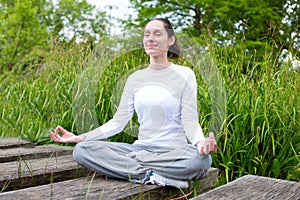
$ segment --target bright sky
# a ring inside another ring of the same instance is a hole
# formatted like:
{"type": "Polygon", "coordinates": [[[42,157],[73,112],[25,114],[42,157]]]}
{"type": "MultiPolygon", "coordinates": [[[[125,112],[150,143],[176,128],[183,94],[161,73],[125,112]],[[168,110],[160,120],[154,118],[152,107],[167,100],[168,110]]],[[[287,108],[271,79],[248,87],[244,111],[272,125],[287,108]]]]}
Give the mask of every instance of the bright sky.
{"type": "Polygon", "coordinates": [[[115,17],[122,19],[127,18],[126,16],[130,14],[133,15],[134,13],[133,9],[128,7],[132,6],[129,0],[116,0],[109,2],[110,1],[100,0],[87,0],[87,2],[94,5],[98,8],[99,8],[103,11],[105,11],[115,17]]]}
{"type": "MultiPolygon", "coordinates": [[[[103,0],[87,0],[87,2],[94,5],[102,11],[106,11],[109,16],[111,14],[112,18],[113,17],[121,19],[127,19],[130,14],[134,16],[135,16],[134,10],[132,8],[128,8],[132,5],[131,4],[129,1],[130,0],[115,0],[111,1],[103,0]]],[[[120,29],[118,29],[119,25],[118,25],[113,28],[114,32],[119,33],[120,33],[120,29]]]]}

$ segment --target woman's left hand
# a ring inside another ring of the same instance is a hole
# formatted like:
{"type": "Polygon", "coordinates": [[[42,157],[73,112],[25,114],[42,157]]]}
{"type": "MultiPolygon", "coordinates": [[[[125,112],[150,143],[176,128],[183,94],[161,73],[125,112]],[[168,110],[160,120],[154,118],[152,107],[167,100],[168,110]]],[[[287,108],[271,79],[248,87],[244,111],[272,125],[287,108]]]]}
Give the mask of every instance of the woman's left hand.
{"type": "Polygon", "coordinates": [[[206,154],[204,155],[210,154],[217,151],[217,146],[216,141],[214,135],[214,133],[212,132],[210,132],[209,137],[202,141],[199,141],[196,145],[200,154],[206,154]]]}

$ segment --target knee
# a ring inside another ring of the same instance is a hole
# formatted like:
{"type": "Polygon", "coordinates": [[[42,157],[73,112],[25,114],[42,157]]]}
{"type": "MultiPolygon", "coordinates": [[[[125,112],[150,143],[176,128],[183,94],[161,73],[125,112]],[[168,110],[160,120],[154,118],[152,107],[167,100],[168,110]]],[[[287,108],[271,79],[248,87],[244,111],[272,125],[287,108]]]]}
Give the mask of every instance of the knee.
{"type": "Polygon", "coordinates": [[[84,142],[79,142],[81,143],[77,143],[74,148],[73,151],[73,157],[76,162],[80,164],[82,164],[84,161],[84,157],[86,148],[84,144],[84,142]]]}
{"type": "Polygon", "coordinates": [[[206,176],[207,175],[210,168],[212,164],[212,160],[211,155],[198,155],[200,156],[200,160],[198,164],[198,171],[199,169],[198,173],[198,177],[196,178],[202,178],[206,176]]]}
{"type": "Polygon", "coordinates": [[[202,162],[201,161],[202,165],[201,167],[206,171],[208,171],[212,164],[212,159],[211,155],[200,155],[202,162]]]}
{"type": "Polygon", "coordinates": [[[198,151],[192,158],[192,160],[191,162],[195,164],[189,166],[193,169],[191,170],[198,171],[202,171],[205,175],[210,168],[212,164],[212,160],[211,155],[200,155],[198,151]]]}

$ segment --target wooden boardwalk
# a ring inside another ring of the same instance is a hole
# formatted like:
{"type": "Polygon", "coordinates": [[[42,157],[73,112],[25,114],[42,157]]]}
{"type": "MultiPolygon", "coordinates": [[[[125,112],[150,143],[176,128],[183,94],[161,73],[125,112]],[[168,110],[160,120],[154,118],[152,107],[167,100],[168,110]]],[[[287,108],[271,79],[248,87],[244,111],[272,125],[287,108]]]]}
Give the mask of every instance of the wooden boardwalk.
{"type": "Polygon", "coordinates": [[[257,176],[251,175],[247,175],[240,178],[225,185],[216,188],[191,199],[194,200],[300,200],[300,183],[298,182],[282,180],[271,178],[257,176]]]}
{"type": "MultiPolygon", "coordinates": [[[[154,185],[133,184],[126,181],[114,179],[108,179],[80,166],[73,160],[72,153],[72,147],[53,145],[37,146],[29,142],[16,138],[2,138],[0,141],[0,199],[12,199],[16,200],[31,199],[107,199],[111,200],[116,199],[168,199],[174,197],[178,197],[190,193],[193,189],[182,191],[172,187],[161,187],[154,185]]],[[[212,169],[207,177],[199,181],[197,190],[203,192],[211,189],[214,181],[217,180],[218,174],[217,169],[212,169]]]]}

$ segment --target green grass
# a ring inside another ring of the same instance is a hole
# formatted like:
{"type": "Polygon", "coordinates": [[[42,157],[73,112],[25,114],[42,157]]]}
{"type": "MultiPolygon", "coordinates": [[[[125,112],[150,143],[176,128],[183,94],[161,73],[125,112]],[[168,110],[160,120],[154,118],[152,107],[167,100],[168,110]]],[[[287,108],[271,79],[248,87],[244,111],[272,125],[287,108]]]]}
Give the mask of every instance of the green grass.
{"type": "MultiPolygon", "coordinates": [[[[267,54],[264,61],[255,60],[255,56],[247,60],[244,52],[231,47],[220,49],[211,49],[212,56],[224,83],[224,93],[226,113],[224,121],[218,122],[222,125],[220,132],[216,132],[218,143],[218,152],[213,155],[213,166],[220,170],[220,176],[217,185],[221,185],[247,174],[252,174],[283,179],[299,181],[300,155],[300,97],[300,74],[289,70],[288,66],[280,66],[272,61],[267,54]]],[[[113,116],[119,97],[114,95],[117,90],[122,90],[123,81],[131,70],[149,61],[142,49],[138,49],[126,52],[117,57],[112,54],[108,60],[103,59],[113,52],[99,50],[98,54],[91,55],[99,58],[96,63],[88,59],[90,51],[83,46],[57,44],[45,57],[43,64],[29,68],[21,74],[10,72],[0,76],[1,85],[0,106],[1,110],[0,131],[0,137],[21,137],[40,144],[51,143],[48,133],[49,129],[60,125],[77,134],[90,130],[107,121],[113,116]]],[[[199,82],[198,93],[200,122],[204,130],[208,130],[213,117],[212,112],[211,94],[204,78],[197,72],[197,77],[199,82]]],[[[136,131],[136,115],[124,132],[111,138],[110,141],[134,142],[135,137],[125,132],[136,131]]],[[[178,63],[196,67],[185,60],[179,60],[178,63]]]]}
{"type": "Polygon", "coordinates": [[[220,64],[224,79],[226,80],[227,100],[227,116],[225,126],[218,139],[220,145],[218,153],[214,157],[214,162],[221,171],[221,176],[220,180],[221,184],[225,183],[246,174],[252,174],[284,179],[290,179],[299,180],[299,176],[296,176],[294,172],[299,166],[300,162],[299,158],[300,152],[300,133],[299,129],[300,117],[300,100],[299,96],[300,88],[300,74],[289,70],[288,66],[278,66],[267,59],[260,62],[256,61],[254,66],[245,72],[241,69],[245,67],[237,59],[234,65],[226,65],[226,59],[233,59],[231,58],[224,58],[220,64]]]}

